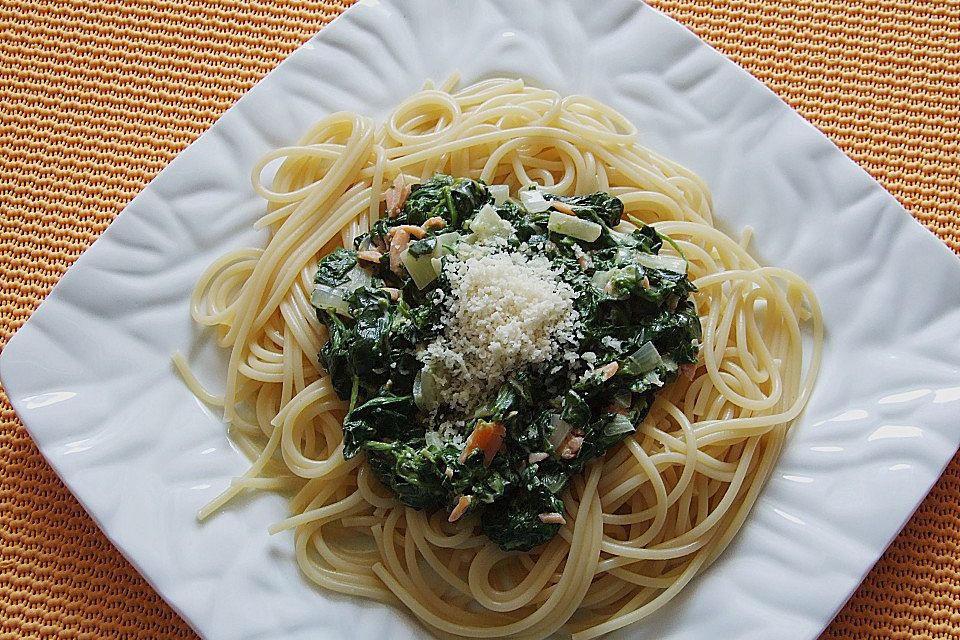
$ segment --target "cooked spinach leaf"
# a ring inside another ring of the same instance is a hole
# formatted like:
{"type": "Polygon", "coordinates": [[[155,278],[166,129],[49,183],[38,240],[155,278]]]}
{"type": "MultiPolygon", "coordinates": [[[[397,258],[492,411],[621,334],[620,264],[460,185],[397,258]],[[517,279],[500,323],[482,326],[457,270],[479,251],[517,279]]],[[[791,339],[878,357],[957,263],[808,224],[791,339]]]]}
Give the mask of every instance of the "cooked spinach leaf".
{"type": "Polygon", "coordinates": [[[519,475],[515,490],[504,497],[502,505],[498,504],[498,508],[485,511],[481,521],[484,533],[505,551],[526,551],[550,541],[559,529],[561,525],[544,523],[540,518],[540,514],[563,513],[563,504],[558,494],[566,484],[566,474],[540,475],[537,465],[526,467],[519,475]]]}
{"type": "Polygon", "coordinates": [[[403,396],[381,395],[353,408],[348,414],[343,423],[344,437],[344,457],[349,458],[355,456],[363,445],[372,441],[395,441],[408,438],[417,434],[413,425],[416,409],[412,396],[403,396]]]}
{"type": "Polygon", "coordinates": [[[347,274],[353,267],[357,265],[357,256],[355,251],[343,248],[337,248],[332,252],[321,260],[315,277],[315,283],[333,287],[346,283],[348,281],[347,274]]]}
{"type": "Polygon", "coordinates": [[[609,228],[615,227],[620,223],[624,208],[621,200],[604,192],[598,192],[593,194],[573,196],[560,196],[549,194],[544,197],[548,200],[553,200],[562,202],[571,206],[578,217],[592,221],[609,228]]]}

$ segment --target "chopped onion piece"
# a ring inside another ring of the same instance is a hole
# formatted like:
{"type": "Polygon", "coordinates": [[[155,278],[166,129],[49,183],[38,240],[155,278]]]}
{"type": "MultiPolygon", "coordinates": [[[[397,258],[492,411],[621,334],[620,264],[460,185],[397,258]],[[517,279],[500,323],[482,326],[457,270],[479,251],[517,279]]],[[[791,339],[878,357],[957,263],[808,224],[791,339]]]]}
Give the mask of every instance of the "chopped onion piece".
{"type": "Polygon", "coordinates": [[[457,231],[452,231],[436,236],[436,243],[433,254],[435,258],[444,255],[444,248],[449,247],[454,247],[457,243],[461,241],[461,236],[457,231]]]}
{"type": "Polygon", "coordinates": [[[645,267],[654,269],[670,271],[681,274],[687,274],[687,262],[682,258],[674,256],[664,255],[654,255],[642,253],[638,253],[634,258],[637,263],[645,267]]]}
{"type": "Polygon", "coordinates": [[[526,189],[519,192],[520,201],[527,210],[532,213],[540,213],[549,210],[551,205],[537,189],[526,189]]]}
{"type": "Polygon", "coordinates": [[[572,429],[572,425],[563,420],[558,414],[551,414],[550,419],[552,432],[548,439],[555,452],[558,451],[561,445],[572,429]]]}
{"type": "Polygon", "coordinates": [[[433,257],[429,254],[418,258],[409,253],[409,249],[405,249],[400,255],[401,261],[419,289],[423,289],[433,281],[437,276],[437,272],[432,263],[433,257]]]}
{"type": "Polygon", "coordinates": [[[592,242],[598,239],[602,232],[602,228],[600,224],[556,211],[550,213],[548,224],[548,230],[588,242],[592,242]]]}
{"type": "Polygon", "coordinates": [[[342,315],[348,315],[349,306],[347,302],[344,298],[344,291],[339,288],[333,288],[318,283],[315,287],[311,297],[311,304],[315,307],[321,309],[331,310],[342,315]]]}
{"type": "Polygon", "coordinates": [[[357,289],[371,284],[372,278],[370,272],[356,264],[347,274],[348,281],[346,283],[339,285],[338,289],[345,289],[349,294],[357,289]]]}
{"type": "Polygon", "coordinates": [[[615,270],[602,270],[595,272],[592,281],[593,286],[602,291],[603,291],[611,279],[615,272],[615,270]]]}
{"type": "Polygon", "coordinates": [[[513,226],[507,221],[500,217],[493,206],[489,204],[485,204],[470,222],[470,229],[482,240],[492,237],[501,237],[508,238],[515,233],[513,226]]]}
{"type": "Polygon", "coordinates": [[[646,372],[654,370],[663,363],[661,356],[653,343],[649,341],[643,344],[631,357],[634,361],[641,372],[646,372]]]}
{"type": "Polygon", "coordinates": [[[604,434],[607,436],[614,436],[634,432],[635,428],[630,419],[623,415],[615,414],[609,423],[604,428],[604,434]]]}
{"type": "Polygon", "coordinates": [[[641,380],[642,383],[654,385],[660,387],[664,385],[663,381],[660,377],[658,370],[651,370],[645,374],[641,380]]]}
{"type": "Polygon", "coordinates": [[[493,198],[495,204],[500,205],[505,203],[509,198],[509,189],[508,185],[496,184],[498,185],[490,185],[488,188],[489,193],[493,198]]]}
{"type": "Polygon", "coordinates": [[[638,243],[636,239],[629,233],[625,233],[617,230],[617,228],[608,230],[611,238],[617,245],[625,247],[635,247],[638,243]]]}
{"type": "Polygon", "coordinates": [[[633,261],[634,257],[639,254],[636,250],[623,246],[621,246],[616,249],[615,256],[615,260],[617,264],[626,265],[633,261]]]}
{"type": "Polygon", "coordinates": [[[419,409],[426,411],[431,411],[436,405],[438,401],[436,379],[427,369],[421,369],[416,375],[413,386],[413,394],[415,403],[419,409]]]}
{"type": "Polygon", "coordinates": [[[346,300],[355,290],[370,285],[372,280],[370,273],[357,264],[347,274],[347,281],[335,287],[320,284],[316,285],[311,297],[311,304],[315,307],[322,309],[330,309],[342,315],[348,315],[349,306],[346,300]]]}

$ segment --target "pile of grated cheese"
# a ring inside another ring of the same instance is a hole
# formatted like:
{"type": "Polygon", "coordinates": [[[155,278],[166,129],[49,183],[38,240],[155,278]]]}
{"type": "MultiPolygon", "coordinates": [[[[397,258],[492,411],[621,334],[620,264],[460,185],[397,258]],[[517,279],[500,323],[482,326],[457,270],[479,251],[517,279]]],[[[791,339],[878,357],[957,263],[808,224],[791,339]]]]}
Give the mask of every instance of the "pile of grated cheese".
{"type": "Polygon", "coordinates": [[[443,269],[451,284],[451,295],[444,300],[444,333],[419,353],[418,357],[437,382],[439,403],[462,415],[473,410],[504,382],[509,375],[526,365],[546,362],[558,356],[575,361],[580,328],[578,315],[572,304],[577,294],[560,276],[546,257],[503,252],[485,254],[474,252],[445,260],[443,269]]]}

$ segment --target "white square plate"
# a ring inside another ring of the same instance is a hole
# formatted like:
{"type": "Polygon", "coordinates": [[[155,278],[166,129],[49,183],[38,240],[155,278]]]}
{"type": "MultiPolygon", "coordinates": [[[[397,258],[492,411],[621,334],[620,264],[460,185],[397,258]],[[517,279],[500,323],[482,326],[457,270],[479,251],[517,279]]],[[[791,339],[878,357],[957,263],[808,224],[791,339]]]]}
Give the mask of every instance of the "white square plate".
{"type": "Polygon", "coordinates": [[[300,578],[293,558],[291,534],[269,537],[265,528],[286,514],[285,500],[266,494],[241,501],[200,527],[195,512],[248,465],[225,437],[219,418],[191,396],[170,365],[170,352],[186,349],[204,381],[222,380],[224,358],[189,320],[188,296],[201,271],[225,250],[264,241],[250,226],[264,208],[248,184],[252,164],[271,148],[291,143],[316,119],[335,110],[353,110],[379,117],[423,83],[460,69],[466,82],[507,73],[565,93],[585,93],[612,105],[639,126],[644,143],[693,168],[711,184],[718,218],[729,233],[752,224],[760,260],[796,271],[810,281],[823,305],[827,334],[822,372],[813,399],[791,437],[776,472],[736,541],[719,561],[660,613],[615,635],[633,638],[810,639],[818,634],[880,555],[957,450],[960,430],[960,261],[909,216],[879,185],[760,83],[674,22],[636,1],[362,1],[284,61],[154,180],[77,262],[3,352],[0,370],[7,393],[44,455],[112,540],[157,589],[205,638],[217,639],[415,638],[424,634],[411,617],[390,607],[322,592],[300,578]]]}

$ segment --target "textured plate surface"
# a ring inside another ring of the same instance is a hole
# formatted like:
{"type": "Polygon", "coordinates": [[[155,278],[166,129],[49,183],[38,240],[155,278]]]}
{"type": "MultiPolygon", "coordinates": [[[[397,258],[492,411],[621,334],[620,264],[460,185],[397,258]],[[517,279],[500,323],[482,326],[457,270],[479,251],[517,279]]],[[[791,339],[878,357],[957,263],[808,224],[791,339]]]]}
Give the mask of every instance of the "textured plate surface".
{"type": "Polygon", "coordinates": [[[361,2],[284,62],[156,178],[63,278],[47,300],[5,348],[0,364],[5,390],[45,456],[110,537],[157,589],[201,634],[210,639],[420,637],[417,623],[397,609],[320,592],[298,576],[289,533],[269,538],[265,527],[286,515],[282,498],[262,495],[238,503],[201,527],[194,513],[248,465],[225,438],[219,418],[191,396],[168,363],[171,351],[188,348],[202,378],[217,386],[224,359],[189,319],[187,299],[198,274],[221,252],[265,240],[250,227],[263,208],[249,186],[249,169],[266,150],[292,142],[319,116],[346,108],[379,117],[428,78],[441,79],[457,68],[467,83],[493,75],[518,75],[564,93],[585,93],[613,105],[640,127],[644,143],[697,170],[713,188],[718,219],[729,233],[751,224],[761,260],[795,270],[811,282],[824,308],[828,334],[823,369],[814,399],[792,435],[774,476],[737,539],[724,556],[664,611],[618,636],[636,638],[812,638],[828,622],[938,476],[960,442],[960,262],[851,161],[755,80],[667,18],[632,0],[561,2],[361,2]]]}

